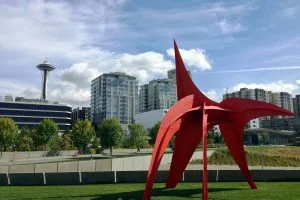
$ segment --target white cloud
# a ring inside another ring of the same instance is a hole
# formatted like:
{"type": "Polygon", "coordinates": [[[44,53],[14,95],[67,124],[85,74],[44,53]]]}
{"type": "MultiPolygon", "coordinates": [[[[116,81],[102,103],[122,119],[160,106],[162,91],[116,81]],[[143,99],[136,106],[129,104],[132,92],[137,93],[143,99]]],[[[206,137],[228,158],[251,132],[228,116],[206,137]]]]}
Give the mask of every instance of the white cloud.
{"type": "MultiPolygon", "coordinates": [[[[201,70],[202,71],[208,70],[212,69],[211,61],[210,61],[205,53],[205,50],[196,48],[197,49],[184,50],[186,49],[180,49],[180,53],[182,57],[184,62],[187,66],[188,67],[193,67],[201,70]]],[[[173,49],[168,49],[167,52],[168,55],[174,58],[175,54],[173,49]]]]}
{"type": "Polygon", "coordinates": [[[211,89],[208,91],[203,93],[207,96],[207,97],[214,101],[219,102],[223,99],[222,98],[219,94],[221,93],[217,93],[215,90],[211,89]]]}
{"type": "Polygon", "coordinates": [[[268,91],[277,92],[287,92],[292,94],[300,87],[297,85],[292,83],[288,83],[284,81],[280,80],[279,81],[268,83],[240,83],[231,88],[232,91],[236,91],[241,89],[239,88],[246,88],[253,89],[258,88],[263,89],[268,91]]]}
{"type": "Polygon", "coordinates": [[[113,68],[114,70],[118,71],[122,71],[134,76],[138,77],[139,81],[142,83],[148,82],[151,79],[155,77],[162,77],[162,76],[166,77],[166,71],[174,67],[174,64],[170,61],[165,59],[163,55],[159,53],[155,52],[146,52],[144,53],[136,54],[134,55],[126,53],[125,54],[121,54],[120,57],[115,60],[115,64],[113,68]]]}
{"type": "Polygon", "coordinates": [[[73,3],[66,1],[55,1],[33,0],[31,1],[20,1],[14,4],[6,4],[4,3],[0,5],[0,25],[1,29],[0,42],[0,49],[7,51],[18,52],[23,54],[42,58],[47,57],[53,58],[60,57],[64,57],[65,55],[75,51],[79,51],[86,46],[96,41],[102,44],[109,40],[110,36],[117,31],[120,26],[118,19],[117,11],[121,6],[123,1],[116,0],[108,1],[92,1],[81,3],[73,3]]]}
{"type": "Polygon", "coordinates": [[[164,55],[156,52],[146,52],[138,54],[133,54],[125,53],[119,54],[100,51],[96,54],[94,50],[91,55],[87,54],[84,56],[87,61],[74,64],[67,69],[55,71],[53,75],[56,79],[55,83],[50,85],[48,92],[48,100],[57,101],[67,103],[74,105],[86,106],[89,105],[90,97],[90,85],[92,80],[104,73],[115,72],[117,71],[124,72],[130,75],[136,76],[140,84],[146,83],[152,79],[161,77],[162,78],[167,76],[167,70],[171,69],[175,66],[171,61],[164,58],[164,55]]]}
{"type": "Polygon", "coordinates": [[[63,82],[68,83],[74,84],[81,88],[86,88],[91,84],[91,80],[101,72],[96,68],[97,67],[92,66],[87,63],[78,63],[71,66],[71,67],[58,72],[59,76],[58,79],[63,82]]]}
{"type": "Polygon", "coordinates": [[[227,34],[236,33],[246,30],[246,28],[242,25],[240,23],[227,20],[228,19],[225,19],[221,20],[218,24],[218,25],[222,34],[227,34]]]}
{"type": "Polygon", "coordinates": [[[219,71],[211,72],[214,73],[234,73],[249,72],[266,71],[273,71],[290,70],[296,70],[300,69],[300,66],[284,66],[280,67],[263,67],[259,68],[243,69],[229,70],[219,71]]]}
{"type": "Polygon", "coordinates": [[[285,8],[282,10],[281,10],[280,14],[285,17],[292,17],[297,13],[298,9],[298,7],[296,6],[294,7],[289,7],[285,8]]]}
{"type": "MultiPolygon", "coordinates": [[[[150,19],[149,24],[153,20],[156,26],[155,25],[154,31],[167,36],[176,34],[181,35],[188,33],[187,35],[193,34],[200,35],[206,34],[210,36],[219,36],[224,34],[220,28],[219,22],[222,22],[222,19],[226,19],[226,25],[231,26],[236,30],[239,26],[244,29],[244,25],[241,25],[244,21],[245,16],[249,15],[250,12],[257,8],[256,7],[253,2],[245,2],[232,3],[224,2],[213,2],[198,4],[191,4],[193,6],[187,6],[190,5],[188,2],[185,7],[179,4],[181,6],[176,5],[176,2],[171,8],[157,9],[154,7],[143,9],[138,9],[138,11],[132,15],[134,17],[139,16],[139,18],[147,20],[150,19]],[[184,22],[180,24],[180,28],[178,28],[178,22],[184,22]],[[168,26],[164,25],[168,24],[168,26]]],[[[147,36],[153,34],[152,30],[148,30],[146,34],[147,36]]],[[[140,30],[140,25],[136,31],[136,34],[139,34],[140,30]]],[[[148,26],[150,25],[145,23],[141,26],[148,26]]]]}
{"type": "Polygon", "coordinates": [[[296,80],[296,83],[299,84],[300,84],[300,79],[296,80]]]}

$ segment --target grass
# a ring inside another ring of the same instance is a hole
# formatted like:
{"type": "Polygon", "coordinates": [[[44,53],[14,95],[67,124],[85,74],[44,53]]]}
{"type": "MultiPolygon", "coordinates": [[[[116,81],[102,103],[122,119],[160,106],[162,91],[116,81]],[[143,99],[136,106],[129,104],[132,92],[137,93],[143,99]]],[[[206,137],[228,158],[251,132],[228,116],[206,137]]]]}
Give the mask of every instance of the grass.
{"type": "MultiPolygon", "coordinates": [[[[300,147],[282,147],[265,146],[261,147],[246,147],[246,155],[247,161],[249,166],[258,166],[262,164],[262,161],[264,166],[268,166],[291,167],[300,167],[300,147]]],[[[227,148],[220,148],[215,150],[208,160],[208,164],[219,165],[235,165],[235,163],[227,148]]],[[[202,160],[198,159],[191,161],[191,164],[198,164],[202,162],[202,160]]]]}
{"type": "Polygon", "coordinates": [[[258,147],[248,147],[247,146],[246,151],[250,152],[254,152],[258,153],[262,152],[266,155],[289,157],[293,157],[298,158],[300,159],[300,147],[296,146],[260,146],[258,147]]]}
{"type": "MultiPolygon", "coordinates": [[[[10,200],[35,199],[64,199],[101,200],[140,200],[143,193],[144,184],[103,184],[101,185],[87,185],[65,186],[6,186],[0,187],[0,199],[10,200]]],[[[209,183],[209,199],[212,200],[241,200],[239,199],[248,200],[258,199],[271,200],[275,199],[278,200],[283,199],[296,200],[300,199],[300,182],[280,182],[258,183],[257,182],[258,190],[250,190],[247,184],[243,182],[239,183],[209,183]]],[[[201,183],[180,183],[176,189],[164,189],[164,184],[155,184],[152,197],[153,200],[172,200],[201,199],[201,183]]]]}

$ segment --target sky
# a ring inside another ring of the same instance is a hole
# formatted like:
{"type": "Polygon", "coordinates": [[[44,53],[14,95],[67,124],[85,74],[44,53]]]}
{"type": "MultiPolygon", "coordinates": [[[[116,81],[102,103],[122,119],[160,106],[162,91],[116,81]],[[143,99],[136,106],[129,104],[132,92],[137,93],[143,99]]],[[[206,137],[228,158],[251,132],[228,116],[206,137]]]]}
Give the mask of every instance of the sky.
{"type": "Polygon", "coordinates": [[[192,73],[193,80],[199,88],[211,98],[221,102],[223,93],[236,91],[243,87],[254,88],[261,88],[275,92],[285,91],[295,95],[300,93],[300,0],[233,1],[191,0],[187,1],[177,0],[154,0],[150,1],[142,0],[93,0],[87,1],[71,0],[57,1],[35,0],[3,0],[0,4],[0,95],[3,99],[6,94],[31,98],[41,98],[42,76],[35,66],[47,59],[56,69],[49,75],[48,90],[48,100],[69,104],[75,107],[89,106],[91,81],[103,73],[119,71],[136,76],[140,85],[147,83],[153,79],[166,77],[167,70],[174,68],[173,38],[176,40],[186,66],[192,73]]]}

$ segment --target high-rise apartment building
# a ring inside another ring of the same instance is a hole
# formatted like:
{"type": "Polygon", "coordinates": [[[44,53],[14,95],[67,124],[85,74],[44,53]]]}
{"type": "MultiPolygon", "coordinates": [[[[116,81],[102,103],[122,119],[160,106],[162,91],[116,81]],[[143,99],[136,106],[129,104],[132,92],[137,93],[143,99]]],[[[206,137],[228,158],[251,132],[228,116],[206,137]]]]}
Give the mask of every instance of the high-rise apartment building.
{"type": "MultiPolygon", "coordinates": [[[[241,88],[240,90],[232,93],[228,93],[224,95],[223,94],[223,99],[235,97],[236,98],[242,98],[256,100],[265,102],[269,102],[269,92],[262,89],[255,89],[241,88]]],[[[247,123],[246,128],[259,128],[261,127],[261,123],[259,118],[251,120],[247,123]]]]}
{"type": "Polygon", "coordinates": [[[292,95],[286,92],[279,92],[275,93],[261,89],[254,89],[242,88],[238,91],[232,93],[228,93],[223,95],[223,99],[234,97],[239,98],[243,98],[256,100],[274,104],[285,109],[291,111],[292,113],[294,109],[293,106],[293,102],[292,95]]]}
{"type": "Polygon", "coordinates": [[[272,93],[270,101],[270,103],[272,103],[276,105],[292,112],[294,112],[293,103],[292,95],[286,92],[280,92],[278,93],[272,93]]]}
{"type": "Polygon", "coordinates": [[[294,99],[293,97],[293,105],[295,117],[300,117],[300,95],[296,95],[294,99]]]}
{"type": "Polygon", "coordinates": [[[239,98],[243,98],[256,100],[265,102],[269,102],[270,100],[270,98],[271,92],[263,90],[264,89],[255,89],[241,88],[240,90],[232,93],[228,93],[223,95],[223,99],[230,98],[234,98],[232,97],[239,98]]]}
{"type": "MultiPolygon", "coordinates": [[[[175,68],[167,71],[167,75],[168,79],[172,79],[176,81],[176,69],[175,68]]],[[[187,71],[190,77],[192,78],[192,75],[190,71],[187,71]]]]}
{"type": "Polygon", "coordinates": [[[149,84],[145,84],[141,86],[140,85],[139,94],[139,113],[146,112],[148,111],[148,92],[149,84]]]}
{"type": "Polygon", "coordinates": [[[125,125],[132,124],[133,122],[135,112],[138,110],[138,86],[137,82],[136,77],[130,76],[124,73],[118,72],[108,73],[103,74],[92,81],[91,88],[91,116],[92,120],[95,124],[99,124],[103,119],[108,118],[115,118],[119,120],[121,124],[125,125]]]}
{"type": "MultiPolygon", "coordinates": [[[[293,106],[292,95],[288,93],[284,92],[275,93],[261,89],[256,88],[256,89],[241,88],[240,90],[232,93],[225,94],[223,95],[223,99],[235,97],[236,98],[243,98],[256,100],[274,104],[285,109],[290,111],[293,112],[293,106]]],[[[257,128],[261,127],[261,120],[269,119],[269,117],[265,117],[261,118],[252,120],[247,124],[247,128],[257,128]]],[[[281,118],[281,116],[278,116],[274,118],[281,118]]]]}
{"type": "Polygon", "coordinates": [[[161,109],[168,109],[173,106],[176,102],[177,101],[176,92],[176,82],[172,79],[158,79],[150,81],[148,84],[143,85],[140,89],[140,95],[139,110],[140,112],[144,112],[161,109]]]}

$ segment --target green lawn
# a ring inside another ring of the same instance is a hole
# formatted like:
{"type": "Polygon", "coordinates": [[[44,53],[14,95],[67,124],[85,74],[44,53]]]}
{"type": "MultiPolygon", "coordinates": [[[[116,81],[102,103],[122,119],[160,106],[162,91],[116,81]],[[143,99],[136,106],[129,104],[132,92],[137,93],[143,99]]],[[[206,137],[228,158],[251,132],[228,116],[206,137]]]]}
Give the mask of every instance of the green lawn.
{"type": "MultiPolygon", "coordinates": [[[[30,186],[26,187],[20,186],[6,186],[0,187],[0,199],[10,200],[11,199],[76,199],[111,200],[140,200],[144,189],[144,184],[104,184],[100,185],[87,185],[65,186],[30,186]]],[[[209,200],[261,200],[259,199],[267,200],[278,200],[282,199],[287,200],[300,200],[300,182],[279,182],[257,183],[258,189],[256,190],[250,190],[246,183],[240,182],[242,183],[209,183],[209,200]]],[[[201,183],[180,183],[176,189],[164,189],[164,184],[155,184],[155,187],[153,191],[153,200],[172,200],[201,199],[201,183]]]]}

